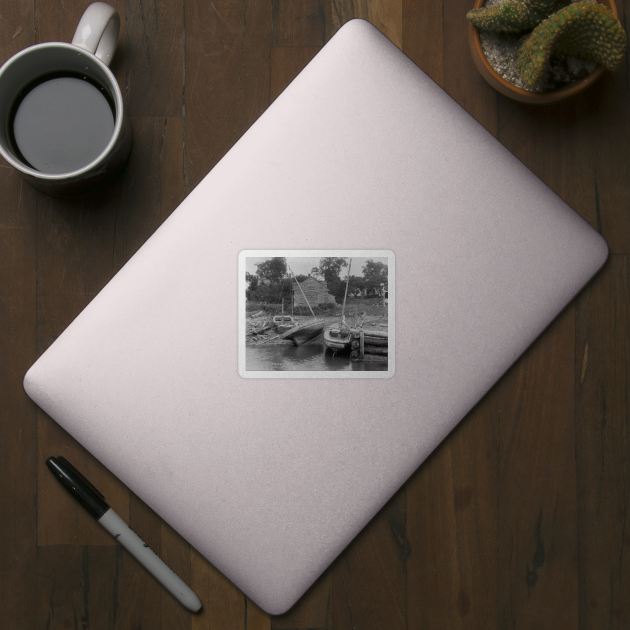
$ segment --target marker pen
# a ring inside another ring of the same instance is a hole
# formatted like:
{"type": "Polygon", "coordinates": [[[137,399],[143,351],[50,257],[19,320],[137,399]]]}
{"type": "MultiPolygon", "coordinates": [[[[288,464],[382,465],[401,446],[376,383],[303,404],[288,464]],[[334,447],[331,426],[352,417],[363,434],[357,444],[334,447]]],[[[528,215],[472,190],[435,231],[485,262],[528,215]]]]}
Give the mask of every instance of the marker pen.
{"type": "Polygon", "coordinates": [[[105,502],[104,497],[82,474],[63,457],[49,457],[46,464],[60,482],[85,509],[162,584],[181,604],[191,611],[196,612],[202,607],[202,603],[197,596],[137,535],[113,509],[105,502]]]}

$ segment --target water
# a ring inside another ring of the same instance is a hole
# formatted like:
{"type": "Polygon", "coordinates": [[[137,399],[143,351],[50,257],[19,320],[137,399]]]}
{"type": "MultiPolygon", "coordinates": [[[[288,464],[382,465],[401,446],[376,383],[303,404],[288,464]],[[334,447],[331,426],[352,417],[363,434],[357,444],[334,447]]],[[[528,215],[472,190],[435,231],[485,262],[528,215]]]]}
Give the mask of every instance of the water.
{"type": "Polygon", "coordinates": [[[337,353],[334,357],[331,351],[326,349],[323,345],[314,344],[297,347],[290,345],[276,345],[246,346],[246,370],[251,371],[388,371],[388,361],[368,362],[350,362],[349,353],[337,353]]]}

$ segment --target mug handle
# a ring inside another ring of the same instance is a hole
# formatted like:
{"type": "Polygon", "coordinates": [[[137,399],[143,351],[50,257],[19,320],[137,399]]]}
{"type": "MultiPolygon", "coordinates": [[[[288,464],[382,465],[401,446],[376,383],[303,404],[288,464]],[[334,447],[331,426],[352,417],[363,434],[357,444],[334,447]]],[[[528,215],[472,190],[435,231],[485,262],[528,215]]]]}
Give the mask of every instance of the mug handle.
{"type": "Polygon", "coordinates": [[[109,66],[113,58],[116,49],[120,27],[120,17],[116,9],[103,2],[95,2],[87,7],[80,20],[73,38],[72,44],[93,54],[109,66]]]}

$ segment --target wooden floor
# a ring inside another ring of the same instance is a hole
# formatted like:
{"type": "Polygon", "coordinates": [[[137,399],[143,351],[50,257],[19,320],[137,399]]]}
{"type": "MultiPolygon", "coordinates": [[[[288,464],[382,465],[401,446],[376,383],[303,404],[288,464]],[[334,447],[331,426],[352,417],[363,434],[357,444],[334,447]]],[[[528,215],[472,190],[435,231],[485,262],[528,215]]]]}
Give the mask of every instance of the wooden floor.
{"type": "MultiPolygon", "coordinates": [[[[499,97],[479,76],[468,54],[465,15],[473,0],[213,0],[115,0],[122,19],[122,43],[113,68],[126,97],[134,132],[133,153],[124,175],[103,194],[69,202],[38,194],[2,161],[0,169],[0,626],[9,630],[104,629],[370,629],[533,628],[630,629],[630,332],[630,72],[626,62],[618,74],[607,76],[588,93],[564,104],[535,108],[499,97]],[[26,398],[21,382],[27,369],[168,216],[344,22],[357,15],[371,21],[608,240],[611,256],[603,270],[469,415],[288,614],[272,618],[262,612],[26,398]],[[198,593],[205,606],[199,615],[188,614],[70,499],[62,500],[43,462],[50,454],[65,454],[101,489],[118,512],[198,593]]],[[[86,3],[75,0],[0,0],[0,63],[27,45],[54,40],[69,41],[86,3]]],[[[630,0],[619,5],[622,22],[630,8],[630,0]]]]}

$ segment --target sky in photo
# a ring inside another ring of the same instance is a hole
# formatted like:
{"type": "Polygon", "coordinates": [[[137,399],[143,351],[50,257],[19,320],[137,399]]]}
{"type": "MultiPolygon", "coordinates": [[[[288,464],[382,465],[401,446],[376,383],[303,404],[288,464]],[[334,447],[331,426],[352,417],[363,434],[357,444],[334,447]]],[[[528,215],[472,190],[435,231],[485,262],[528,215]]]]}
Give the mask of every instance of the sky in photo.
{"type": "MultiPolygon", "coordinates": [[[[320,257],[287,257],[288,264],[295,275],[309,275],[314,266],[316,268],[319,264],[320,257]]],[[[350,274],[356,276],[363,276],[362,268],[365,266],[367,260],[371,260],[388,264],[388,257],[357,257],[352,259],[350,274]]],[[[246,271],[254,275],[257,270],[256,264],[269,259],[269,257],[246,257],[246,271]]],[[[345,278],[347,274],[348,269],[345,267],[341,269],[340,278],[345,278]]]]}

